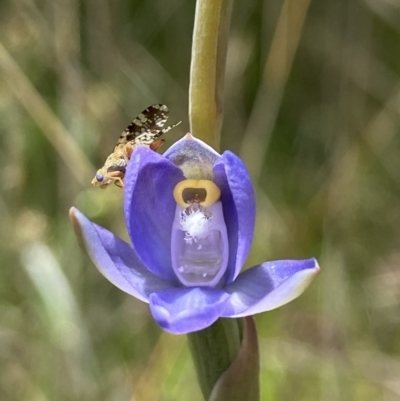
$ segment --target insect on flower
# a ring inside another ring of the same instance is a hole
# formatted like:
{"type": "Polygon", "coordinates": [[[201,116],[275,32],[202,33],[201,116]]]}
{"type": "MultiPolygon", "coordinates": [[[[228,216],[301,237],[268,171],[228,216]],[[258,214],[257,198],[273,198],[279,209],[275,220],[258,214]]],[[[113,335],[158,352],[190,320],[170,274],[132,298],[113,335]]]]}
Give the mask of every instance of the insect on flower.
{"type": "Polygon", "coordinates": [[[139,146],[144,146],[156,151],[165,141],[159,138],[167,132],[181,123],[181,121],[171,126],[164,128],[163,127],[167,120],[169,111],[166,105],[160,104],[154,104],[143,110],[123,132],[120,136],[118,141],[113,151],[107,158],[103,167],[98,170],[92,181],[92,184],[101,188],[105,188],[114,181],[116,186],[123,188],[124,186],[123,180],[125,176],[126,168],[134,149],[139,146]]]}

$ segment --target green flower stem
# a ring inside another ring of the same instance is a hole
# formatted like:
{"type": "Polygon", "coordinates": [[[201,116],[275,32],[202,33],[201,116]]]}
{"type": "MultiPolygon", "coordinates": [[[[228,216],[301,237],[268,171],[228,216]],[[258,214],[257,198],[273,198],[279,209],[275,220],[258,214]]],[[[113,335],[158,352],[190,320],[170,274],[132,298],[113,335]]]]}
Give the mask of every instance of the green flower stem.
{"type": "Polygon", "coordinates": [[[190,128],[193,135],[206,142],[218,151],[220,146],[220,134],[222,125],[223,109],[223,89],[229,28],[233,0],[197,0],[192,47],[192,55],[189,92],[189,110],[190,128]]]}
{"type": "MultiPolygon", "coordinates": [[[[197,0],[193,39],[189,94],[189,107],[190,129],[192,134],[210,145],[219,151],[223,112],[223,89],[229,29],[233,0],[197,0]]],[[[188,334],[189,344],[201,389],[205,400],[209,399],[212,392],[214,399],[218,389],[213,391],[216,384],[236,359],[241,348],[243,333],[243,325],[241,320],[235,319],[220,319],[211,326],[201,331],[188,334]]]]}
{"type": "Polygon", "coordinates": [[[201,389],[205,400],[208,400],[210,396],[215,384],[223,373],[227,370],[238,354],[241,345],[243,330],[242,321],[237,319],[220,319],[211,326],[203,330],[188,334],[189,347],[191,352],[201,389]]]}

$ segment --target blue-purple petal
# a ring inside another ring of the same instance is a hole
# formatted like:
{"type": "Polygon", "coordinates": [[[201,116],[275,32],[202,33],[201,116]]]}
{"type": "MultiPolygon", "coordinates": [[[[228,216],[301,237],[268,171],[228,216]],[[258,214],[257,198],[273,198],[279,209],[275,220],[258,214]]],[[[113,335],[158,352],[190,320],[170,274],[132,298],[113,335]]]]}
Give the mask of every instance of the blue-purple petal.
{"type": "Polygon", "coordinates": [[[174,144],[165,152],[163,156],[172,161],[178,166],[185,162],[190,160],[191,163],[204,164],[214,165],[215,161],[221,156],[215,150],[204,142],[196,138],[189,133],[182,138],[174,144]]]}
{"type": "Polygon", "coordinates": [[[113,284],[125,292],[145,302],[148,302],[149,294],[172,287],[168,282],[152,274],[141,262],[131,246],[107,230],[93,223],[84,216],[79,210],[72,208],[70,212],[71,218],[78,235],[82,241],[88,254],[95,265],[102,274],[113,284]]]}
{"type": "Polygon", "coordinates": [[[232,282],[240,272],[249,253],[253,238],[255,221],[255,199],[253,186],[245,166],[241,160],[230,151],[225,151],[217,161],[214,167],[214,181],[221,190],[221,199],[223,206],[225,220],[227,227],[230,250],[229,263],[227,273],[227,283],[232,282]]]}
{"type": "Polygon", "coordinates": [[[164,329],[174,334],[184,334],[200,330],[209,326],[217,320],[223,312],[229,299],[229,295],[221,289],[205,287],[186,287],[181,288],[175,288],[151,294],[150,299],[150,306],[152,314],[157,323],[164,329]]]}
{"type": "Polygon", "coordinates": [[[156,275],[171,281],[177,281],[172,268],[171,259],[171,232],[175,211],[176,203],[173,197],[173,189],[178,182],[184,179],[182,171],[171,162],[157,153],[146,148],[142,147],[135,150],[128,165],[125,180],[125,196],[124,203],[126,220],[129,234],[137,254],[147,268],[156,275]]]}
{"type": "Polygon", "coordinates": [[[229,305],[222,315],[225,317],[240,317],[252,315],[274,309],[287,303],[298,297],[308,286],[320,269],[316,260],[314,258],[305,260],[283,260],[263,263],[247,270],[241,273],[234,282],[225,287],[224,290],[231,294],[229,305]]]}

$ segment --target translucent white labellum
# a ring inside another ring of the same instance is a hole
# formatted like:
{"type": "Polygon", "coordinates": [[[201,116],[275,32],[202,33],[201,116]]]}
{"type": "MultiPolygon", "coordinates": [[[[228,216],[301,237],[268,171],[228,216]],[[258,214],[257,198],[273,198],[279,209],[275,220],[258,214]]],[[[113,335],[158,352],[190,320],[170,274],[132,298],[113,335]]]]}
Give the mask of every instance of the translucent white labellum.
{"type": "Polygon", "coordinates": [[[171,250],[172,264],[175,274],[184,286],[217,286],[225,272],[228,264],[228,253],[229,249],[226,226],[223,215],[222,204],[218,201],[206,208],[197,203],[193,203],[189,206],[183,207],[177,204],[174,221],[172,229],[171,250]]]}

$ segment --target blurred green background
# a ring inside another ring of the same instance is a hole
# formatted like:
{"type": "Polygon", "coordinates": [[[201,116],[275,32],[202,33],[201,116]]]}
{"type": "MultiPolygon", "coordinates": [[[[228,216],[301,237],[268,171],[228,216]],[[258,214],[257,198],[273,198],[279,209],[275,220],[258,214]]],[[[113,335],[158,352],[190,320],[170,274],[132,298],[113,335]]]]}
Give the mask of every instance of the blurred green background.
{"type": "MultiPolygon", "coordinates": [[[[191,41],[195,2],[184,0],[18,0],[1,0],[0,11],[0,401],[201,400],[185,337],[163,333],[150,318],[147,306],[115,288],[101,276],[79,248],[68,219],[68,210],[73,204],[92,219],[126,239],[121,202],[122,191],[114,186],[104,191],[90,186],[91,179],[112,149],[120,133],[140,111],[152,103],[166,103],[170,109],[170,122],[184,121],[166,136],[165,149],[189,130],[187,105],[191,41]]],[[[256,317],[260,340],[262,400],[331,401],[392,401],[400,399],[400,3],[396,0],[248,0],[235,2],[228,53],[222,150],[229,149],[242,156],[256,185],[258,210],[255,240],[247,267],[268,259],[317,257],[323,271],[302,297],[285,307],[256,317]]]]}

